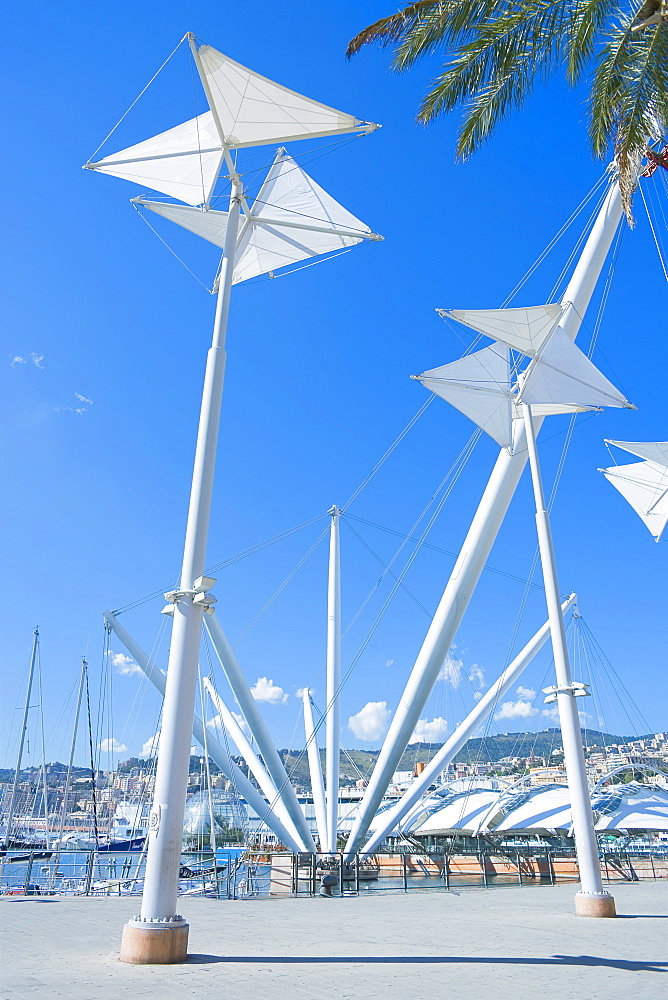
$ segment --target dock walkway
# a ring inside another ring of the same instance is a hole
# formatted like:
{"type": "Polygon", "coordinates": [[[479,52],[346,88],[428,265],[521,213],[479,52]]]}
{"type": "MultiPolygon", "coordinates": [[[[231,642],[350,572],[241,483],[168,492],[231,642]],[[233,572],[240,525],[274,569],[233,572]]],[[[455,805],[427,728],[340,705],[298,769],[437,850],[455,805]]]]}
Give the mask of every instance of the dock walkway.
{"type": "Polygon", "coordinates": [[[0,969],[0,1000],[153,1000],[185,1000],[191,998],[226,1000],[469,1000],[488,996],[500,1000],[546,997],[561,1000],[655,1000],[668,987],[668,892],[664,882],[615,885],[619,920],[576,919],[572,911],[573,886],[513,888],[331,898],[291,898],[236,901],[182,899],[183,915],[190,921],[190,960],[181,966],[128,967],[117,960],[121,929],[138,901],[126,898],[2,897],[2,963],[0,969]]]}

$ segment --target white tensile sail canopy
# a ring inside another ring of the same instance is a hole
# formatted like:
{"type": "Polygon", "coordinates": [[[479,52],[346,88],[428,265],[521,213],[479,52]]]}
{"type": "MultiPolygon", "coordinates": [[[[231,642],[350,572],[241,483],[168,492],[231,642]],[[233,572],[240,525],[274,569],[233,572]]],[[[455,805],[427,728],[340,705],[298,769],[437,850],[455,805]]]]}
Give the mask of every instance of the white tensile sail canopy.
{"type": "Polygon", "coordinates": [[[191,205],[197,205],[208,201],[219,174],[222,157],[222,146],[212,115],[209,111],[169,130],[86,166],[91,169],[140,184],[191,205]]]}
{"type": "Polygon", "coordinates": [[[534,357],[541,349],[556,327],[564,311],[560,304],[546,304],[537,306],[480,310],[440,309],[436,311],[443,317],[449,317],[529,357],[534,357]]]}
{"type": "Polygon", "coordinates": [[[412,377],[421,382],[423,386],[448,402],[467,416],[498,443],[502,447],[510,448],[512,441],[512,407],[510,377],[509,350],[502,346],[492,346],[453,362],[412,377]]]}
{"type": "Polygon", "coordinates": [[[661,458],[661,462],[649,460],[600,470],[606,478],[621,494],[637,513],[657,542],[661,539],[668,520],[668,456],[663,457],[668,450],[668,442],[644,443],[609,442],[640,456],[645,451],[651,455],[656,454],[661,458]]]}
{"type": "MultiPolygon", "coordinates": [[[[328,194],[283,150],[279,150],[276,158],[247,217],[243,220],[236,251],[234,277],[235,283],[314,257],[350,247],[366,239],[377,240],[382,239],[328,194]]],[[[172,221],[222,248],[225,241],[228,213],[149,201],[139,197],[135,203],[172,221]]]]}
{"type": "Polygon", "coordinates": [[[378,127],[290,90],[241,65],[210,46],[204,45],[197,50],[197,60],[204,85],[223,132],[222,139],[228,148],[237,148],[290,141],[299,139],[356,132],[368,132],[378,127]]]}
{"type": "Polygon", "coordinates": [[[605,443],[613,445],[632,454],[649,461],[668,467],[668,441],[660,442],[625,442],[606,439],[605,443]]]}
{"type": "Polygon", "coordinates": [[[368,132],[378,127],[294,92],[240,65],[210,46],[204,45],[197,50],[193,42],[193,53],[211,110],[182,124],[95,162],[88,162],[84,167],[125,179],[175,198],[190,205],[208,204],[223,163],[225,150],[354,132],[368,132]]]}
{"type": "Polygon", "coordinates": [[[542,348],[539,355],[530,366],[521,387],[521,400],[528,403],[556,403],[597,407],[632,407],[629,402],[562,330],[556,329],[542,348]]]}

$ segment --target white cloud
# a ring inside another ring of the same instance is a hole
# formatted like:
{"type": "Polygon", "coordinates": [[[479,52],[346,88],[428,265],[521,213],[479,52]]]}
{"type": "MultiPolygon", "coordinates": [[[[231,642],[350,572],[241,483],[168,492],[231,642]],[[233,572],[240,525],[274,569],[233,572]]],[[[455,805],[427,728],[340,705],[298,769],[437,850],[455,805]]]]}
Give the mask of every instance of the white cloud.
{"type": "Polygon", "coordinates": [[[140,757],[144,758],[153,756],[157,751],[159,743],[160,732],[157,732],[144,743],[140,752],[140,757]]]}
{"type": "Polygon", "coordinates": [[[10,361],[10,366],[14,367],[18,364],[25,365],[27,360],[23,357],[18,355],[13,357],[11,363],[10,361]]]}
{"type": "Polygon", "coordinates": [[[447,656],[439,673],[438,679],[448,682],[452,688],[457,689],[460,684],[464,665],[462,659],[456,657],[454,652],[455,648],[454,645],[449,651],[447,656]]]}
{"type": "Polygon", "coordinates": [[[315,689],[312,689],[305,687],[301,688],[298,688],[296,692],[296,698],[302,699],[305,692],[309,690],[311,694],[315,694],[315,689]]]}
{"type": "Polygon", "coordinates": [[[32,360],[34,365],[39,368],[43,370],[44,366],[41,362],[44,360],[45,356],[44,354],[39,354],[33,351],[30,356],[32,360]]]}
{"type": "Polygon", "coordinates": [[[495,720],[518,718],[528,718],[538,714],[538,709],[534,708],[530,702],[519,699],[516,701],[510,701],[504,702],[494,716],[495,720]]]}
{"type": "Polygon", "coordinates": [[[75,392],[74,394],[77,399],[81,402],[89,405],[93,405],[93,400],[86,397],[79,393],[75,392]]]}
{"type": "Polygon", "coordinates": [[[72,406],[63,406],[55,407],[55,412],[60,412],[67,411],[76,413],[77,415],[81,415],[86,412],[89,406],[93,405],[93,401],[79,393],[75,392],[74,396],[80,403],[86,405],[72,406]]]}
{"type": "MultiPolygon", "coordinates": [[[[251,737],[251,731],[245,719],[242,715],[232,712],[231,714],[244,734],[250,739],[251,737]]],[[[207,726],[211,729],[224,729],[224,724],[219,713],[207,721],[207,726]]]]}
{"type": "Polygon", "coordinates": [[[121,753],[127,750],[127,746],[118,742],[114,737],[103,740],[98,746],[102,752],[121,753]]]}
{"type": "Polygon", "coordinates": [[[393,665],[394,664],[394,660],[392,659],[388,659],[386,662],[386,666],[389,667],[393,665]]]}
{"type": "Polygon", "coordinates": [[[525,687],[520,685],[516,689],[516,693],[523,699],[533,701],[536,696],[536,692],[533,688],[525,687]]]}
{"type": "Polygon", "coordinates": [[[473,695],[474,701],[478,702],[479,701],[480,701],[484,694],[480,691],[476,691],[473,695]]]}
{"type": "Polygon", "coordinates": [[[385,734],[391,713],[387,706],[386,700],[376,702],[369,702],[357,713],[348,718],[348,725],[356,738],[364,742],[375,742],[381,739],[385,734]]]}
{"type": "Polygon", "coordinates": [[[437,717],[430,721],[422,719],[418,722],[409,743],[433,743],[442,742],[447,734],[448,730],[448,725],[447,720],[441,717],[437,717]]]}
{"type": "Polygon", "coordinates": [[[266,677],[260,677],[251,688],[251,694],[256,701],[265,702],[272,704],[286,704],[288,700],[289,696],[280,686],[274,684],[273,680],[266,677]]]}
{"type": "Polygon", "coordinates": [[[483,669],[476,664],[474,664],[470,667],[468,678],[469,682],[479,689],[485,688],[485,674],[483,669]]]}
{"type": "Polygon", "coordinates": [[[541,715],[554,721],[559,721],[559,713],[558,706],[555,704],[549,707],[542,710],[541,715]]]}
{"type": "Polygon", "coordinates": [[[143,673],[142,669],[133,659],[133,658],[122,653],[114,653],[110,651],[112,665],[116,668],[119,674],[123,676],[128,676],[143,673]]]}

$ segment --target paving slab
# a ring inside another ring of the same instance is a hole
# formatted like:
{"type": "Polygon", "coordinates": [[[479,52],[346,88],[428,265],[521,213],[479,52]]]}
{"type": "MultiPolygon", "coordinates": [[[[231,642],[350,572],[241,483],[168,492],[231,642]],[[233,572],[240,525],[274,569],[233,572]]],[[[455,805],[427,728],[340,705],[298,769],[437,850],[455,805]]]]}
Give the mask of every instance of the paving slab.
{"type": "Polygon", "coordinates": [[[75,898],[3,897],[0,901],[3,931],[0,1000],[93,1000],[213,998],[220,1000],[434,1000],[473,1000],[489,996],[499,1000],[546,997],[563,1000],[654,1000],[668,990],[668,884],[652,882],[613,887],[620,917],[614,921],[577,918],[573,913],[573,885],[392,894],[367,892],[359,896],[249,900],[183,899],[182,910],[190,924],[189,961],[175,966],[129,966],[117,961],[122,925],[138,908],[138,900],[114,897],[75,898]]]}

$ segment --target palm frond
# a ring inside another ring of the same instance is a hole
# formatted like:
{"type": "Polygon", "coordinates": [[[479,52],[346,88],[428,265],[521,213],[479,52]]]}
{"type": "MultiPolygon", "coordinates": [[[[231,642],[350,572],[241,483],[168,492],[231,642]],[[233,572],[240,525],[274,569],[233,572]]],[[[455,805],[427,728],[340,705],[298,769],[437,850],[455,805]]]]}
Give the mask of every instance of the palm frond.
{"type": "Polygon", "coordinates": [[[571,22],[569,31],[568,54],[566,69],[567,78],[571,84],[577,83],[593,56],[597,39],[610,13],[610,0],[576,0],[571,5],[571,22]]]}
{"type": "Polygon", "coordinates": [[[437,13],[441,7],[452,5],[434,0],[419,0],[409,4],[402,10],[388,17],[381,19],[359,32],[349,43],[346,52],[348,59],[357,53],[364,45],[377,43],[382,47],[390,47],[409,33],[419,23],[421,18],[430,13],[437,13]]]}

